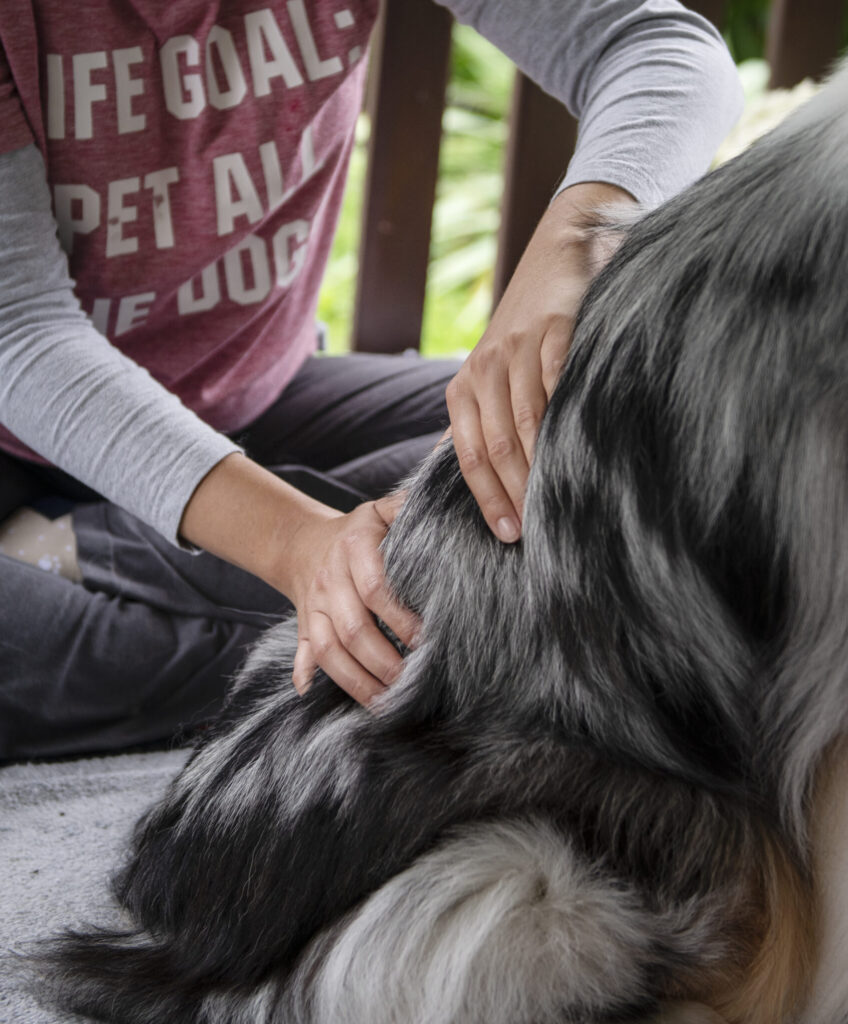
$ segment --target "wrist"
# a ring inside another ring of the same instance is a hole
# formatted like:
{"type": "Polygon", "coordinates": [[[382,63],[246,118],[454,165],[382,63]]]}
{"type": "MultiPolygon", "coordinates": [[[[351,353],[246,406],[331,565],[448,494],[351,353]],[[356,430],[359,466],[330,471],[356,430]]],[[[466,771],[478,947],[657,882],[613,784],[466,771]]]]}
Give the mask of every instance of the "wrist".
{"type": "Polygon", "coordinates": [[[291,598],[304,548],[299,539],[308,526],[338,516],[337,512],[290,486],[242,454],[234,453],[217,463],[196,488],[185,508],[180,526],[180,537],[255,575],[291,598]]]}
{"type": "Polygon", "coordinates": [[[567,187],[554,196],[549,205],[549,210],[558,209],[566,210],[568,208],[584,213],[596,210],[606,205],[622,203],[631,204],[637,204],[635,197],[626,190],[616,185],[602,182],[582,182],[567,187]]]}
{"type": "Polygon", "coordinates": [[[620,226],[632,223],[639,203],[631,194],[617,186],[599,182],[586,182],[570,186],[557,195],[548,208],[554,235],[563,249],[569,249],[578,256],[587,284],[609,260],[623,238],[620,226]]]}

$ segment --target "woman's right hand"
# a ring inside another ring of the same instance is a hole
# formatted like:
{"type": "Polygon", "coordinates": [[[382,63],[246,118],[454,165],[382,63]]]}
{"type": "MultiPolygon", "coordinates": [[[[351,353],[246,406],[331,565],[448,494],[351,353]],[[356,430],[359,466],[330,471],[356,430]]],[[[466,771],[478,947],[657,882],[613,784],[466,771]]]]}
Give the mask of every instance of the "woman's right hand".
{"type": "Polygon", "coordinates": [[[340,687],[365,706],[398,675],[403,658],[377,626],[374,615],[379,616],[408,647],[413,643],[419,624],[417,616],[397,603],[386,584],[379,545],[404,500],[400,494],[365,503],[347,514],[340,513],[296,490],[241,454],[230,454],[215,466],[200,483],[186,506],[179,532],[184,539],[256,575],[287,596],[296,608],[299,640],[292,682],[301,694],[308,689],[317,666],[324,670],[340,687]]]}
{"type": "Polygon", "coordinates": [[[377,626],[374,617],[379,616],[407,646],[412,645],[419,624],[416,616],[397,602],[387,586],[379,547],[403,500],[396,495],[361,505],[349,513],[311,519],[301,525],[291,540],[294,570],[289,595],[297,609],[298,645],[292,681],[301,694],[310,687],[315,670],[319,667],[357,701],[365,706],[395,680],[402,666],[402,657],[377,626]]]}

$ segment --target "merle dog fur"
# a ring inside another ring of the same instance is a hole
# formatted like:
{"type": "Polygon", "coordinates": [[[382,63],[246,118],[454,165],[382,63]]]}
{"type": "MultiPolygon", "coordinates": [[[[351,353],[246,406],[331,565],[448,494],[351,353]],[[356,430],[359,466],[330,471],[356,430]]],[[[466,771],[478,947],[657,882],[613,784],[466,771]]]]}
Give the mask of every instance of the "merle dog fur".
{"type": "Polygon", "coordinates": [[[666,1007],[667,1019],[777,1023],[799,1012],[813,951],[806,810],[818,763],[848,716],[848,345],[848,72],[842,71],[811,104],[756,145],[632,227],[582,305],[572,351],[544,419],[530,476],[521,542],[506,547],[492,537],[465,485],[450,443],[440,446],[408,484],[409,496],[384,545],[386,572],[400,600],[420,614],[424,629],[399,681],[371,712],[359,707],[322,675],[302,699],[289,685],[297,631],[291,621],[271,630],[247,659],[224,712],[165,797],[141,822],[115,892],[135,923],[124,933],[68,934],[41,954],[51,998],[98,1019],[144,1024],[534,1024],[641,1019],[666,1007]]]}

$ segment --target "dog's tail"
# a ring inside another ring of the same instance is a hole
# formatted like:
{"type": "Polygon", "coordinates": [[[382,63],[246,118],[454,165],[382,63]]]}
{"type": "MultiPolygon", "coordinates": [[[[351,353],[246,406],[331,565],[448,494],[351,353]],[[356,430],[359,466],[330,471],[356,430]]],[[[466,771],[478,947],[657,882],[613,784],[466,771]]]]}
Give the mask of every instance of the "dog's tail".
{"type": "MultiPolygon", "coordinates": [[[[479,823],[462,828],[389,882],[309,946],[289,984],[277,1022],[353,1024],[473,1024],[560,1024],[564,1019],[603,1020],[652,1009],[658,969],[674,970],[691,956],[718,955],[714,915],[707,923],[694,904],[660,915],[647,907],[637,891],[575,852],[558,831],[545,821],[535,819],[479,823]]],[[[224,1018],[210,1018],[210,1024],[223,1024],[224,1018]]]]}
{"type": "Polygon", "coordinates": [[[814,956],[814,925],[810,884],[779,840],[765,827],[759,835],[750,874],[733,887],[658,910],[636,890],[574,850],[559,831],[542,819],[481,823],[456,830],[452,838],[419,859],[311,945],[288,986],[286,1011],[266,1024],[336,1022],[340,1024],[428,1024],[435,1020],[449,1024],[562,1024],[563,1019],[604,1020],[650,1013],[658,989],[682,1001],[667,1004],[658,1019],[677,1024],[779,1024],[793,1019],[804,998],[814,956]]]}
{"type": "Polygon", "coordinates": [[[638,892],[575,852],[555,827],[540,820],[477,823],[462,827],[312,941],[293,969],[284,967],[251,986],[227,987],[204,983],[191,990],[167,944],[146,933],[70,933],[46,946],[37,961],[48,977],[47,996],[66,1009],[101,1020],[135,1024],[325,1024],[433,1024],[473,1024],[561,1024],[563,1019],[593,1020],[651,1009],[659,964],[674,972],[695,949],[698,958],[715,939],[715,917],[707,921],[694,904],[669,915],[650,911],[638,892]]]}

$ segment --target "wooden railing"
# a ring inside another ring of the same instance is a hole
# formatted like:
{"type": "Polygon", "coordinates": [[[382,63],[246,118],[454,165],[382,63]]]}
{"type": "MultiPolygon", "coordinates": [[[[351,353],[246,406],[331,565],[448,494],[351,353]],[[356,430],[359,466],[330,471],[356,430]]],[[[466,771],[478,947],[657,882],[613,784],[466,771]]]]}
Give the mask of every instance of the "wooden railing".
{"type": "MultiPolygon", "coordinates": [[[[387,0],[372,47],[368,104],[372,121],[365,191],[352,346],[360,351],[391,352],[418,347],[423,313],[432,214],[437,179],[441,125],[450,56],[451,15],[431,0],[387,0]]],[[[522,74],[517,72],[513,91],[497,258],[494,276],[494,302],[498,301],[531,234],[564,171],[576,138],[576,124],[566,110],[522,74]]],[[[837,56],[846,10],[846,0],[773,0],[766,49],[773,87],[790,87],[806,76],[821,77],[837,56]]],[[[727,0],[692,0],[687,5],[722,27],[727,0]]]]}

